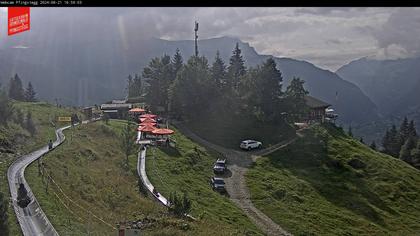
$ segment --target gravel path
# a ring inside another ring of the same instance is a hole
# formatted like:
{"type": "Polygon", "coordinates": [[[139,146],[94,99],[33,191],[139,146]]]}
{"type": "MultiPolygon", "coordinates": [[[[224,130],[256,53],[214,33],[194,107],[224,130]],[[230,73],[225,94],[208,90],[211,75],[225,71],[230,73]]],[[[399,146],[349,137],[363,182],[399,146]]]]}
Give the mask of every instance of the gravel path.
{"type": "Polygon", "coordinates": [[[198,143],[223,155],[227,158],[228,166],[228,172],[225,177],[226,189],[231,200],[244,211],[247,216],[267,235],[291,235],[253,205],[246,182],[245,176],[248,169],[257,158],[262,155],[266,155],[284,147],[294,141],[296,137],[278,144],[274,145],[270,148],[261,150],[248,152],[229,149],[209,142],[198,136],[181,123],[175,123],[174,125],[186,136],[198,143]]]}

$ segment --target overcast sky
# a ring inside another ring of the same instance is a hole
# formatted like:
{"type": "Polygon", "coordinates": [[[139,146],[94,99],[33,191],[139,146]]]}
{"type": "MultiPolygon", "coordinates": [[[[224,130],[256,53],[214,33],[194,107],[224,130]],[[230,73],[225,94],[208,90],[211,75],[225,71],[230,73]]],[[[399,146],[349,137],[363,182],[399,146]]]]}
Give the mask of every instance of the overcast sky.
{"type": "MultiPolygon", "coordinates": [[[[193,22],[198,19],[200,26],[199,33],[200,39],[224,36],[235,36],[255,47],[258,53],[306,60],[320,67],[334,71],[352,60],[367,56],[379,59],[388,59],[418,56],[420,52],[420,8],[264,8],[254,7],[250,8],[114,8],[91,8],[85,9],[77,8],[69,9],[68,12],[86,12],[90,19],[97,18],[117,21],[122,32],[133,30],[140,34],[172,40],[193,39],[193,22]]],[[[41,8],[31,8],[32,12],[41,11],[41,8]]],[[[57,7],[43,10],[57,11],[57,7]]],[[[69,17],[76,17],[77,14],[69,14],[69,17]]],[[[0,13],[5,13],[5,8],[3,8],[0,13]]],[[[0,27],[6,27],[2,22],[0,27]]],[[[31,24],[32,29],[36,28],[31,24]]]]}

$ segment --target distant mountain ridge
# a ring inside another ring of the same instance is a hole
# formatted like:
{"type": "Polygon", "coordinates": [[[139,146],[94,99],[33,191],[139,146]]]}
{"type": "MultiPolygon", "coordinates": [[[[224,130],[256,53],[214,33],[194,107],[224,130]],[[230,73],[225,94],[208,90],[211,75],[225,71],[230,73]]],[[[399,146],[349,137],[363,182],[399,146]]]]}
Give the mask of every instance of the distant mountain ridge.
{"type": "MultiPolygon", "coordinates": [[[[167,54],[172,56],[178,47],[186,61],[193,54],[194,46],[193,40],[170,41],[156,38],[137,40],[127,40],[123,42],[115,35],[95,41],[68,43],[59,35],[49,45],[38,41],[31,42],[30,37],[24,41],[20,41],[18,45],[24,45],[30,47],[26,49],[11,48],[18,44],[11,40],[3,45],[0,56],[0,61],[8,58],[5,64],[0,67],[0,78],[3,84],[7,84],[8,79],[16,71],[25,81],[32,80],[40,98],[52,101],[59,96],[63,103],[80,106],[97,103],[117,97],[124,97],[124,91],[128,74],[141,73],[143,67],[147,65],[151,58],[167,54]]],[[[285,88],[290,80],[295,76],[305,80],[307,88],[312,95],[332,104],[340,115],[340,119],[345,123],[358,122],[365,122],[378,117],[375,104],[355,85],[342,79],[333,72],[321,69],[310,63],[289,58],[274,58],[283,75],[285,88]]],[[[227,64],[237,41],[248,66],[256,66],[271,56],[258,54],[254,48],[238,39],[230,37],[215,38],[199,40],[199,54],[207,57],[211,65],[217,50],[227,64]]]]}
{"type": "Polygon", "coordinates": [[[414,118],[418,117],[417,121],[420,121],[420,58],[413,58],[389,60],[374,60],[366,58],[361,58],[339,68],[336,73],[346,80],[356,84],[376,103],[380,112],[386,117],[400,117],[408,115],[414,118]]]}

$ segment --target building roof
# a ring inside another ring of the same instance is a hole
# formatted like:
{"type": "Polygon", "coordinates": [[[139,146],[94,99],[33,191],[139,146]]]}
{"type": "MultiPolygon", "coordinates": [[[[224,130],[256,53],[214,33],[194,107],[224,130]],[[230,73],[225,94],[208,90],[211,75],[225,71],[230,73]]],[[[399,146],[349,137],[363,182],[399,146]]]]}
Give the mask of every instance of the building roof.
{"type": "Polygon", "coordinates": [[[102,104],[101,106],[101,110],[107,109],[111,109],[126,108],[130,109],[132,108],[132,104],[125,103],[127,104],[102,104]]]}
{"type": "Polygon", "coordinates": [[[329,104],[314,97],[306,95],[305,98],[306,105],[310,107],[311,108],[326,108],[332,105],[330,104],[329,104]]]}

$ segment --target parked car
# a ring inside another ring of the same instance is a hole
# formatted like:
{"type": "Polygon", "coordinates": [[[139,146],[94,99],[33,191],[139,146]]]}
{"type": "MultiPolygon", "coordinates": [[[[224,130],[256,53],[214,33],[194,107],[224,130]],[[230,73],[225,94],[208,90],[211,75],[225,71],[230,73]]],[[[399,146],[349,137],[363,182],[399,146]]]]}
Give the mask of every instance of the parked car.
{"type": "Polygon", "coordinates": [[[245,140],[241,142],[240,147],[241,149],[250,150],[258,148],[261,148],[262,147],[262,143],[258,141],[252,140],[245,140]]]}
{"type": "Polygon", "coordinates": [[[225,185],[225,183],[223,179],[224,178],[212,177],[210,181],[210,183],[212,187],[213,190],[223,193],[226,192],[225,185]]]}
{"type": "Polygon", "coordinates": [[[213,169],[214,173],[219,174],[223,174],[225,172],[226,168],[226,160],[224,159],[217,159],[217,160],[214,165],[213,169]]]}

